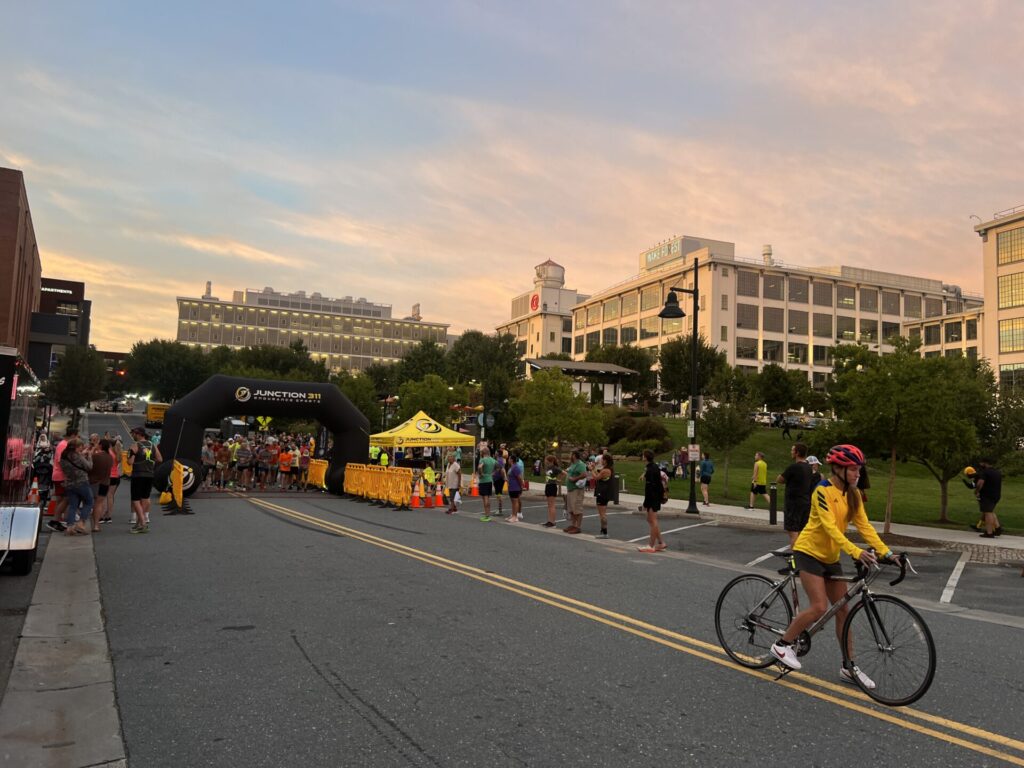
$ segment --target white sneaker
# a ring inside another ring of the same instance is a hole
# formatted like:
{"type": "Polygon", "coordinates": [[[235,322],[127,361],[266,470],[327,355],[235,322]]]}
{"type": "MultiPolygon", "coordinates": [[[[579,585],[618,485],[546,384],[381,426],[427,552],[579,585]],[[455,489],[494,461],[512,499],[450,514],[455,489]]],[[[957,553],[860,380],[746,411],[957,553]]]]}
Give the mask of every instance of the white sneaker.
{"type": "Polygon", "coordinates": [[[863,687],[870,690],[876,687],[874,681],[861,671],[858,666],[853,665],[852,670],[845,667],[841,667],[840,672],[840,679],[846,682],[855,683],[854,676],[855,675],[863,687]]]}
{"type": "Polygon", "coordinates": [[[798,660],[795,649],[792,645],[782,645],[777,642],[770,649],[773,656],[781,663],[785,666],[794,670],[798,670],[802,668],[802,663],[798,660]]]}

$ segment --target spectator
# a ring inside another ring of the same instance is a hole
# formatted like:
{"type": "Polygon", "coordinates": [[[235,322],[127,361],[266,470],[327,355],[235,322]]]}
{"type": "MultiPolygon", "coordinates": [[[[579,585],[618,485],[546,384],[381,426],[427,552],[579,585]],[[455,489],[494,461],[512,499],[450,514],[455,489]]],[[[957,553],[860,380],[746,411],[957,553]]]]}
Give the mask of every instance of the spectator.
{"type": "Polygon", "coordinates": [[[512,455],[509,459],[507,474],[507,488],[510,501],[511,510],[508,522],[519,522],[522,508],[521,502],[521,498],[523,487],[523,472],[522,465],[518,460],[518,456],[512,455]]]}
{"type": "Polygon", "coordinates": [[[1002,476],[1000,471],[993,466],[990,459],[981,459],[980,464],[980,469],[977,474],[975,494],[979,502],[979,508],[983,516],[985,525],[985,532],[979,535],[985,538],[993,538],[1002,535],[1002,529],[995,511],[996,506],[1001,499],[1001,486],[1002,476]]]}
{"type": "Polygon", "coordinates": [[[61,464],[64,475],[65,495],[67,499],[66,522],[66,535],[78,535],[89,534],[83,522],[90,517],[94,502],[89,481],[89,473],[92,468],[91,455],[83,450],[83,442],[76,436],[67,441],[61,457],[61,464]]]}
{"type": "Polygon", "coordinates": [[[483,504],[483,513],[480,520],[487,523],[491,520],[490,511],[490,502],[493,491],[493,477],[497,462],[490,455],[488,447],[483,447],[480,451],[481,457],[477,465],[478,481],[478,491],[483,504]]]}
{"type": "Polygon", "coordinates": [[[756,497],[759,495],[765,499],[766,503],[770,503],[770,499],[767,492],[767,465],[763,453],[759,451],[755,453],[755,459],[751,481],[751,488],[749,504],[746,509],[751,510],[755,508],[756,497]]]}
{"type": "Polygon", "coordinates": [[[791,547],[807,523],[810,512],[813,470],[806,460],[807,446],[798,442],[791,447],[791,454],[793,461],[777,478],[776,482],[785,485],[784,508],[784,528],[788,535],[791,547]]]}
{"type": "Polygon", "coordinates": [[[715,469],[713,462],[707,452],[702,452],[702,458],[699,467],[700,482],[704,506],[710,506],[709,499],[709,486],[713,476],[715,469]]]}
{"type": "Polygon", "coordinates": [[[807,458],[807,462],[812,470],[812,490],[818,486],[822,480],[822,477],[820,472],[821,462],[816,458],[818,457],[812,455],[807,458]]]}
{"type": "Polygon", "coordinates": [[[457,500],[457,495],[461,495],[460,492],[462,480],[461,467],[455,453],[450,453],[448,457],[448,463],[445,476],[449,499],[447,514],[453,514],[458,511],[457,500]]]}
{"type": "Polygon", "coordinates": [[[53,467],[51,478],[53,485],[53,490],[56,501],[54,517],[47,525],[52,530],[58,532],[66,530],[65,517],[68,501],[65,495],[65,475],[61,462],[63,453],[69,441],[78,436],[78,429],[71,428],[67,430],[63,439],[58,443],[54,452],[53,467]]]}
{"type": "Polygon", "coordinates": [[[101,519],[101,523],[110,523],[112,520],[112,512],[114,508],[116,493],[121,481],[122,443],[120,436],[118,435],[112,439],[111,444],[110,454],[112,458],[112,463],[110,477],[108,482],[109,486],[107,496],[105,502],[105,514],[101,519]]]}
{"type": "Polygon", "coordinates": [[[605,453],[598,457],[592,471],[595,481],[595,501],[600,522],[600,532],[597,538],[608,539],[607,520],[607,507],[614,491],[614,460],[610,454],[605,453]]]}
{"type": "Polygon", "coordinates": [[[545,459],[545,495],[548,511],[548,519],[542,526],[550,528],[555,526],[556,516],[556,501],[559,489],[558,482],[561,472],[557,458],[553,455],[548,455],[545,459]]]}
{"type": "Polygon", "coordinates": [[[146,430],[137,426],[132,431],[135,442],[129,452],[128,462],[132,468],[131,493],[132,507],[135,513],[135,524],[129,532],[139,534],[149,532],[150,499],[156,462],[162,461],[159,449],[149,440],[146,430]]]}
{"type": "Polygon", "coordinates": [[[101,532],[100,523],[102,518],[108,514],[107,501],[112,464],[113,460],[110,452],[111,442],[106,439],[100,439],[90,452],[92,468],[89,472],[90,489],[94,498],[91,529],[93,533],[101,532]]]}
{"type": "Polygon", "coordinates": [[[583,515],[584,488],[586,484],[588,472],[587,465],[582,462],[580,451],[576,450],[571,453],[571,463],[564,473],[566,478],[566,506],[569,525],[563,530],[569,534],[579,534],[581,530],[583,515]]]}
{"type": "Polygon", "coordinates": [[[642,508],[646,514],[649,527],[649,542],[647,546],[639,548],[640,552],[651,553],[662,551],[667,547],[662,538],[658,521],[657,515],[667,491],[662,479],[662,472],[654,460],[654,453],[649,449],[645,449],[642,455],[647,464],[643,475],[644,487],[644,497],[642,508]]]}

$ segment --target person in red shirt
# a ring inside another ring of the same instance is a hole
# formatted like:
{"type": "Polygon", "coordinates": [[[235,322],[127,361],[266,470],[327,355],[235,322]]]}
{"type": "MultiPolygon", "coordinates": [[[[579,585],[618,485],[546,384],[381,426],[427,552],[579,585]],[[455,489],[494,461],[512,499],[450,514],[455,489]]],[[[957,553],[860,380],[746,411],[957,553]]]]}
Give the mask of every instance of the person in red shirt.
{"type": "Polygon", "coordinates": [[[278,462],[280,481],[280,486],[281,490],[286,490],[290,485],[292,477],[291,471],[292,469],[292,455],[290,451],[287,447],[283,447],[279,455],[278,462]]]}

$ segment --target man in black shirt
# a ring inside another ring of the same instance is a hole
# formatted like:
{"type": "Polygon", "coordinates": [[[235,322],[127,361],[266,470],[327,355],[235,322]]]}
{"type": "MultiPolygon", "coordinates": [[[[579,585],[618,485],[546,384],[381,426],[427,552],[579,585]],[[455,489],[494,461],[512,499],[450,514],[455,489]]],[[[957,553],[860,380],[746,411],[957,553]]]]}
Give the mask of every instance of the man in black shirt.
{"type": "Polygon", "coordinates": [[[792,546],[808,521],[814,471],[807,461],[807,445],[798,442],[791,447],[791,455],[794,460],[777,478],[777,483],[785,484],[784,511],[784,526],[792,546]]]}
{"type": "Polygon", "coordinates": [[[978,499],[980,511],[984,520],[985,532],[980,535],[985,538],[993,538],[1002,534],[1002,528],[995,513],[995,508],[1001,497],[1001,472],[992,465],[990,460],[983,458],[980,462],[980,468],[975,481],[975,494],[978,499]]]}

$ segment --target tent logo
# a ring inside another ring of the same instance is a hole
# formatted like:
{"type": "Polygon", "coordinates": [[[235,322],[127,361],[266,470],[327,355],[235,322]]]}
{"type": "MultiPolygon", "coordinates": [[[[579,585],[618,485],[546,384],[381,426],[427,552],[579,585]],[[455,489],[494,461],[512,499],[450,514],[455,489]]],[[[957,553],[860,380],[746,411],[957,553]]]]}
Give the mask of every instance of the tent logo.
{"type": "Polygon", "coordinates": [[[235,396],[236,400],[240,402],[246,402],[251,399],[252,395],[248,387],[241,386],[236,389],[235,396]]]}
{"type": "Polygon", "coordinates": [[[415,426],[418,431],[430,434],[435,434],[441,432],[441,426],[432,420],[428,419],[421,419],[416,422],[415,426]]]}

